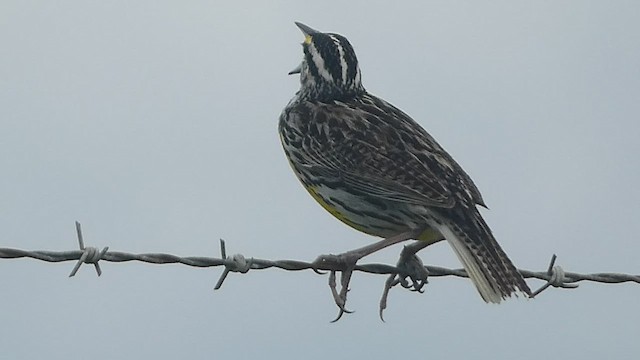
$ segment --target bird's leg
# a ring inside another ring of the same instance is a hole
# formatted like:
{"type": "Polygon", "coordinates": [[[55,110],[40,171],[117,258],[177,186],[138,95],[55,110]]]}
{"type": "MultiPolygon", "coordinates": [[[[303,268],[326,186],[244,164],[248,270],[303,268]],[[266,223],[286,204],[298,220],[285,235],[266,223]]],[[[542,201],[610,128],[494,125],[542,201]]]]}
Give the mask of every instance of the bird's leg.
{"type": "Polygon", "coordinates": [[[397,243],[416,238],[425,229],[418,229],[409,231],[387,238],[366,246],[337,255],[322,255],[317,258],[314,263],[316,269],[326,269],[330,270],[329,283],[335,302],[340,310],[338,315],[334,322],[340,319],[343,314],[352,312],[345,308],[349,283],[356,264],[360,259],[375,252],[397,243]],[[336,271],[341,271],[340,288],[338,293],[336,283],[336,271]]]}
{"type": "Polygon", "coordinates": [[[413,291],[424,292],[423,288],[428,282],[428,272],[420,258],[415,254],[424,248],[435,242],[419,240],[411,244],[405,246],[401,252],[397,265],[395,266],[403,272],[396,274],[392,274],[387,278],[379,306],[379,317],[384,322],[383,313],[387,306],[387,300],[390,289],[398,284],[413,291]]]}

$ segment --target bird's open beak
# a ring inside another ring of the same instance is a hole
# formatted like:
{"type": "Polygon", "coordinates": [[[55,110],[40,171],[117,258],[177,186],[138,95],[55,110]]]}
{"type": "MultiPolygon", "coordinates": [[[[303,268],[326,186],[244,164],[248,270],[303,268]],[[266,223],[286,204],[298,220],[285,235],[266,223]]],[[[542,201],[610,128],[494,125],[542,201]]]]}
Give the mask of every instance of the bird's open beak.
{"type": "MultiPolygon", "coordinates": [[[[302,31],[305,37],[304,44],[310,44],[312,40],[311,39],[312,35],[320,32],[306,25],[299,22],[295,22],[296,26],[302,31]]],[[[302,69],[302,63],[288,73],[288,75],[298,74],[301,73],[302,69]]]]}

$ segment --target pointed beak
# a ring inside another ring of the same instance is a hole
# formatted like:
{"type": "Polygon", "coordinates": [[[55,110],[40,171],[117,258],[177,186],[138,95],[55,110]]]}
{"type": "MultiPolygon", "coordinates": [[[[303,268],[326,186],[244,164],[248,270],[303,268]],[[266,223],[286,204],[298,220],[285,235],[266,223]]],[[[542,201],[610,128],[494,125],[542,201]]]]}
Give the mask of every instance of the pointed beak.
{"type": "MultiPolygon", "coordinates": [[[[305,38],[304,44],[310,44],[312,40],[311,41],[311,36],[320,32],[306,25],[299,22],[295,22],[296,26],[302,31],[305,38]]],[[[301,73],[302,69],[302,63],[288,73],[288,75],[299,74],[301,73]]]]}
{"type": "Polygon", "coordinates": [[[306,25],[299,22],[295,22],[296,26],[298,26],[305,36],[309,36],[315,34],[320,32],[306,25]]]}
{"type": "Polygon", "coordinates": [[[288,74],[288,75],[292,75],[301,73],[302,67],[302,63],[300,63],[297,67],[291,70],[288,74]]]}

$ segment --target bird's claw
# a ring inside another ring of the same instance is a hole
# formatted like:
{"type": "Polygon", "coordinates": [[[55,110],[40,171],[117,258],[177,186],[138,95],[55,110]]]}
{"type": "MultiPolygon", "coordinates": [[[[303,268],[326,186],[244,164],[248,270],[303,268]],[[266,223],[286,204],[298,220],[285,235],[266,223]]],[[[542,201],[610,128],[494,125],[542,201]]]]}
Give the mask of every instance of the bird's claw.
{"type": "Polygon", "coordinates": [[[429,273],[422,261],[415,253],[407,253],[403,250],[396,267],[402,271],[397,274],[391,274],[388,278],[385,284],[379,305],[379,315],[381,320],[384,322],[383,313],[387,306],[387,300],[390,289],[399,284],[404,288],[421,293],[424,292],[424,287],[428,282],[428,277],[429,273]]]}
{"type": "Polygon", "coordinates": [[[321,269],[329,269],[330,272],[328,284],[331,290],[334,301],[339,310],[338,316],[331,322],[337,322],[345,313],[349,314],[354,312],[345,308],[349,288],[349,283],[358,258],[350,256],[347,254],[342,254],[340,255],[320,255],[314,262],[314,271],[321,269]],[[337,290],[336,275],[337,270],[341,272],[340,283],[340,291],[337,290]]]}

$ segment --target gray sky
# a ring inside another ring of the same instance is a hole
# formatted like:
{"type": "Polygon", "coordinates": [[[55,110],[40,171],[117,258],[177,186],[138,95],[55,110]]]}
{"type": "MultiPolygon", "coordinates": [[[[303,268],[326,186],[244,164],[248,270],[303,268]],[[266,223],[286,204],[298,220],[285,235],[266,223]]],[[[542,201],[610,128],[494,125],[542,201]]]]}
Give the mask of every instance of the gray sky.
{"type": "MultiPolygon", "coordinates": [[[[218,238],[226,238],[228,251],[258,258],[313,260],[318,254],[343,252],[374,240],[339,223],[314,202],[299,185],[285,160],[277,134],[278,115],[298,88],[298,78],[285,74],[301,61],[301,35],[293,21],[345,35],[357,49],[366,89],[410,113],[459,161],[476,182],[491,210],[483,212],[499,241],[519,268],[544,270],[553,252],[567,271],[639,273],[640,131],[640,3],[633,1],[600,2],[572,1],[412,2],[393,8],[386,2],[321,2],[29,1],[3,0],[0,4],[0,169],[0,247],[54,250],[76,249],[74,220],[82,222],[87,244],[127,252],[165,252],[179,255],[218,256],[218,238]]],[[[355,274],[348,304],[356,313],[330,325],[336,311],[324,278],[309,272],[253,271],[246,275],[231,274],[220,292],[211,291],[222,269],[197,269],[184,266],[104,263],[101,279],[86,265],[73,280],[66,278],[74,263],[49,264],[32,260],[0,260],[3,316],[0,337],[1,352],[10,359],[70,359],[92,353],[93,359],[253,356],[264,358],[390,358],[414,354],[430,358],[537,358],[637,359],[640,286],[584,284],[576,291],[550,290],[534,300],[517,299],[495,306],[484,304],[468,280],[434,277],[423,295],[393,289],[384,324],[377,318],[377,305],[385,277],[355,274]]],[[[460,268],[450,249],[441,243],[421,253],[425,263],[460,268]]],[[[399,246],[369,257],[365,262],[395,263],[399,246]]]]}

